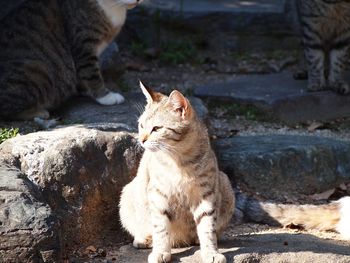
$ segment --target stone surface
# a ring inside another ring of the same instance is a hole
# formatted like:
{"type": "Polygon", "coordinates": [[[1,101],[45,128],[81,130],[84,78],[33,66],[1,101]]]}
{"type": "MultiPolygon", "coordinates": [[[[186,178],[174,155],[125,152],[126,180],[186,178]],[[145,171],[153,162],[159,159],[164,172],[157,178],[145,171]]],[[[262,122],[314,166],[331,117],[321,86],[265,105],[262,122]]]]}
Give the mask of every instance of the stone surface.
{"type": "MultiPolygon", "coordinates": [[[[350,116],[350,96],[343,96],[331,91],[311,92],[306,92],[306,81],[294,80],[291,74],[287,73],[282,73],[278,74],[256,75],[248,75],[238,76],[234,81],[227,83],[220,83],[199,87],[195,89],[195,95],[200,97],[227,101],[231,101],[237,103],[253,105],[275,118],[289,123],[302,122],[309,120],[320,120],[324,121],[341,117],[350,116]]],[[[348,79],[350,81],[350,74],[348,79]]]]}
{"type": "Polygon", "coordinates": [[[279,200],[281,196],[289,195],[312,194],[330,189],[350,180],[350,142],[313,136],[271,135],[263,136],[238,136],[233,138],[214,140],[214,146],[216,150],[220,168],[227,173],[234,184],[242,185],[253,192],[257,192],[266,198],[275,200],[279,200]]]}
{"type": "Polygon", "coordinates": [[[234,13],[238,12],[259,13],[283,13],[285,1],[283,0],[254,0],[250,1],[236,0],[189,0],[185,1],[173,0],[145,0],[142,5],[148,7],[157,8],[161,10],[189,12],[199,13],[220,12],[229,12],[234,13]]]}
{"type": "Polygon", "coordinates": [[[57,221],[52,214],[52,210],[45,202],[38,187],[29,180],[17,169],[0,163],[0,262],[52,262],[51,260],[55,258],[58,246],[57,231],[57,221]]]}
{"type": "MultiPolygon", "coordinates": [[[[229,263],[243,263],[250,262],[263,263],[274,262],[297,263],[317,262],[321,263],[338,262],[350,262],[349,242],[345,242],[320,238],[308,234],[294,233],[284,229],[269,229],[267,230],[262,227],[253,225],[245,225],[236,227],[231,226],[226,232],[225,236],[221,242],[219,242],[220,252],[225,255],[229,263]]],[[[151,250],[137,250],[130,245],[120,248],[116,262],[123,263],[135,262],[142,263],[147,263],[147,257],[151,250]]],[[[198,247],[187,247],[189,248],[176,249],[172,249],[173,261],[175,263],[181,262],[186,263],[201,263],[198,247]]]]}
{"type": "MultiPolygon", "coordinates": [[[[117,127],[126,131],[137,132],[137,119],[143,111],[145,103],[145,98],[143,94],[139,92],[130,92],[125,95],[126,100],[123,104],[111,106],[106,106],[100,105],[88,98],[75,98],[66,103],[56,114],[58,115],[68,123],[99,123],[100,130],[102,128],[101,124],[104,123],[104,130],[108,130],[110,125],[113,129],[117,127]]],[[[201,99],[194,97],[190,97],[190,102],[195,109],[199,117],[204,121],[208,116],[208,111],[201,99]]]]}
{"type": "MultiPolygon", "coordinates": [[[[13,196],[4,198],[13,208],[12,213],[4,213],[6,225],[1,227],[1,233],[13,233],[12,240],[7,239],[2,242],[0,247],[8,249],[22,242],[26,244],[30,255],[22,256],[17,254],[16,250],[11,250],[1,254],[0,262],[4,262],[18,256],[18,262],[40,262],[37,251],[46,251],[50,244],[46,241],[49,229],[42,221],[53,216],[57,223],[55,231],[50,234],[58,237],[58,241],[54,244],[53,254],[50,262],[60,262],[77,246],[92,245],[98,245],[102,242],[119,242],[124,239],[124,234],[120,229],[118,218],[118,206],[119,194],[122,188],[135,174],[141,153],[133,136],[124,132],[111,131],[111,125],[108,131],[99,131],[100,126],[91,124],[86,127],[82,126],[62,127],[51,131],[39,132],[13,138],[0,145],[0,162],[10,167],[21,171],[21,179],[16,179],[14,172],[2,172],[0,184],[8,183],[4,191],[8,196],[11,192],[7,189],[13,189],[13,196]],[[32,187],[41,194],[41,202],[35,200],[35,191],[30,191],[21,184],[26,184],[32,187]],[[17,226],[17,220],[21,220],[19,226],[28,224],[28,229],[22,231],[17,226]],[[15,183],[20,186],[12,187],[15,183]]],[[[0,190],[3,195],[2,184],[0,190]]],[[[0,206],[5,206],[1,201],[0,206]]]]}

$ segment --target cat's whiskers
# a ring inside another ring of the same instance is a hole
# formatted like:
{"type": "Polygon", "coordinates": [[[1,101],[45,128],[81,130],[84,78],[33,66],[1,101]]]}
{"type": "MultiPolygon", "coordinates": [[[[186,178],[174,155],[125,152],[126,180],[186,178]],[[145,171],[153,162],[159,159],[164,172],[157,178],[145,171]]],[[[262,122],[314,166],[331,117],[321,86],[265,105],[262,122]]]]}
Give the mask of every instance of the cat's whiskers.
{"type": "Polygon", "coordinates": [[[140,115],[144,112],[144,106],[137,102],[134,102],[133,105],[133,107],[137,110],[140,115]]]}

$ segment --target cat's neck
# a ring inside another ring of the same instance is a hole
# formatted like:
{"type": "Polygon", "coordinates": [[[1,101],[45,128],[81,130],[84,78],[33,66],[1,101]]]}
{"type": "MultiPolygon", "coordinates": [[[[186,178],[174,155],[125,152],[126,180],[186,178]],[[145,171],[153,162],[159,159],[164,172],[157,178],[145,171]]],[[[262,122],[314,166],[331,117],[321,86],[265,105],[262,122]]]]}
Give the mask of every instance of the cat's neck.
{"type": "Polygon", "coordinates": [[[192,164],[195,164],[201,161],[201,158],[205,155],[210,154],[212,150],[211,149],[208,133],[205,125],[200,122],[196,120],[190,127],[185,139],[179,142],[177,146],[170,151],[161,151],[153,152],[146,150],[147,154],[152,158],[156,158],[157,159],[164,164],[172,166],[175,165],[181,169],[188,165],[187,168],[191,168],[192,164]]]}

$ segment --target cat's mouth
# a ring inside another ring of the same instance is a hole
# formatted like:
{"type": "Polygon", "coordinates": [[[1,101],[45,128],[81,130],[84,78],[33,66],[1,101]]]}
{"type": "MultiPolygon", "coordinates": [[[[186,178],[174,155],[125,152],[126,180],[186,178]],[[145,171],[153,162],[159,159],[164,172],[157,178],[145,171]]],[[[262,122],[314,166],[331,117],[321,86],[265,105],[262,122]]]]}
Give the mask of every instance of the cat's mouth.
{"type": "Polygon", "coordinates": [[[143,142],[140,142],[141,146],[146,150],[151,150],[149,151],[155,152],[159,150],[159,148],[155,145],[146,141],[147,142],[141,143],[143,142]]]}

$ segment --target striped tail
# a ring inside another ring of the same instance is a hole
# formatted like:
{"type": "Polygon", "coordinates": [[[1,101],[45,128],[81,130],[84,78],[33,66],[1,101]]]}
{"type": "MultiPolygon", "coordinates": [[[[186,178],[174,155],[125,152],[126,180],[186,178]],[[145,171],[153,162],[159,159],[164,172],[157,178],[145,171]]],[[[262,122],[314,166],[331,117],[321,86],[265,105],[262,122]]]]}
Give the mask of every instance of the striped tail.
{"type": "Polygon", "coordinates": [[[237,200],[236,207],[243,212],[245,220],[252,222],[269,224],[270,225],[285,226],[291,224],[301,226],[306,229],[315,229],[325,231],[334,231],[338,232],[346,239],[350,239],[350,197],[343,197],[337,201],[322,205],[300,205],[278,204],[264,202],[260,202],[252,198],[247,197],[240,193],[238,193],[236,197],[237,200]]]}

